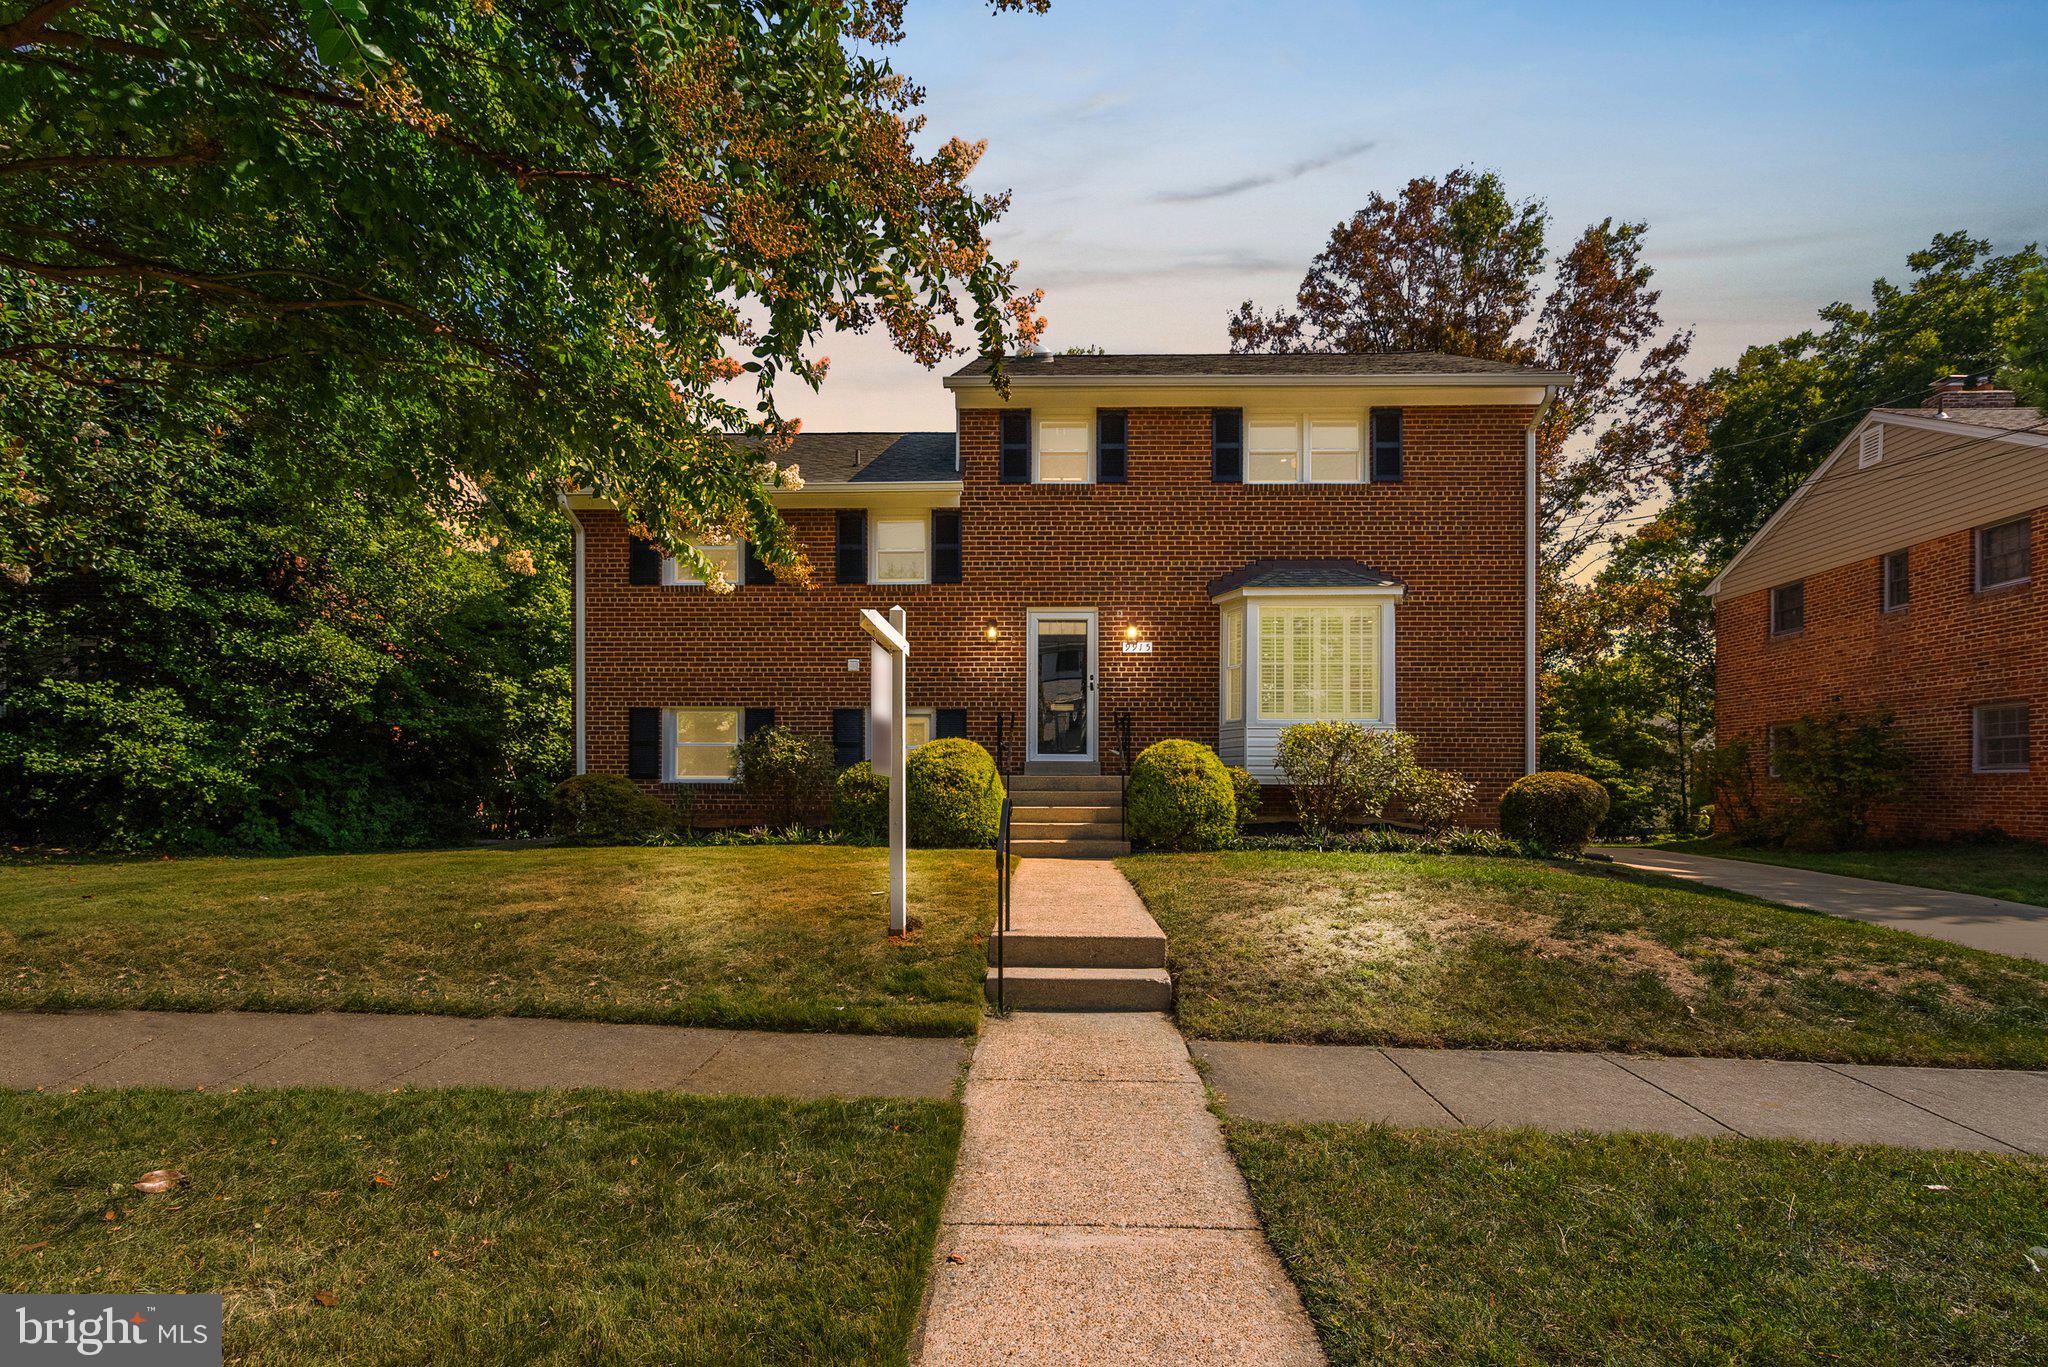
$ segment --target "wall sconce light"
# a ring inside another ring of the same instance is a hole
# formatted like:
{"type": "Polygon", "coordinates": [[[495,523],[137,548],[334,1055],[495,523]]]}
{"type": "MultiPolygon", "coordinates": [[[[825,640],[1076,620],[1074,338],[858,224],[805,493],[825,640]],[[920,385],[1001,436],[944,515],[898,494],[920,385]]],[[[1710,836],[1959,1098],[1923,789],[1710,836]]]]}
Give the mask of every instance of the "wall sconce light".
{"type": "Polygon", "coordinates": [[[990,625],[985,628],[985,638],[991,641],[998,639],[1000,632],[998,628],[994,625],[990,625]]]}
{"type": "Polygon", "coordinates": [[[1139,630],[1137,626],[1133,625],[1127,625],[1123,633],[1125,639],[1134,641],[1139,638],[1139,630]]]}

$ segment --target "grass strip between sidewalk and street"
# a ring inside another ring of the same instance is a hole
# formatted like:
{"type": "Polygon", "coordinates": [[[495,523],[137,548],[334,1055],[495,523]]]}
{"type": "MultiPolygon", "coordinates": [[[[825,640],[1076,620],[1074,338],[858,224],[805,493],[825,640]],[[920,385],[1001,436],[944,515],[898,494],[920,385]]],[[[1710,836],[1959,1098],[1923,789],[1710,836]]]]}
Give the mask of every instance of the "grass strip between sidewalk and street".
{"type": "Polygon", "coordinates": [[[210,1094],[137,1091],[0,1095],[0,1286],[49,1293],[218,1292],[224,1296],[226,1361],[278,1364],[469,1362],[574,1363],[904,1362],[960,1134],[959,1107],[933,1102],[805,1102],[607,1092],[409,1092],[376,1095],[306,1089],[210,1094]],[[152,1196],[132,1189],[145,1172],[168,1168],[186,1173],[189,1184],[152,1196]]]}

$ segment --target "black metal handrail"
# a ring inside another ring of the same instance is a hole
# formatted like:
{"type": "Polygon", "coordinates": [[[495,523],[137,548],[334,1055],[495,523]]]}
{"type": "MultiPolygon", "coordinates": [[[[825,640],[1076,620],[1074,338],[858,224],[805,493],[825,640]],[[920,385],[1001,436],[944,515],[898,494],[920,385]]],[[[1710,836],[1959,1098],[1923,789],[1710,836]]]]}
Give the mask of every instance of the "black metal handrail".
{"type": "Polygon", "coordinates": [[[1116,723],[1119,735],[1122,775],[1120,791],[1119,839],[1128,842],[1128,798],[1129,778],[1135,757],[1132,752],[1132,715],[1128,710],[1117,714],[1116,723]]]}
{"type": "Polygon", "coordinates": [[[1006,723],[1007,715],[999,712],[996,716],[995,739],[994,745],[996,766],[998,774],[1005,774],[1009,772],[1007,764],[1007,748],[1008,744],[1006,723]]]}
{"type": "Polygon", "coordinates": [[[1006,795],[1001,804],[998,829],[995,847],[997,864],[995,941],[996,1003],[999,1011],[1007,1010],[1005,965],[1006,953],[1006,938],[1010,927],[1011,801],[1006,795]]]}

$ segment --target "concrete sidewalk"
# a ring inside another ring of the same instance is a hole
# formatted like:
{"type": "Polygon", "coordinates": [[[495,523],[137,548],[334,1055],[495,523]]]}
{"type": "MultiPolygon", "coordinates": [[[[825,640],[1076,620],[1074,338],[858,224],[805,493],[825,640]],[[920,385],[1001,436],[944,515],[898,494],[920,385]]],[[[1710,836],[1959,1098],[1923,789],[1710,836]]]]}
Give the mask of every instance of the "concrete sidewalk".
{"type": "Polygon", "coordinates": [[[15,1089],[144,1086],[191,1088],[325,1086],[361,1089],[468,1086],[526,1089],[586,1087],[808,1097],[863,1096],[950,1098],[969,1050],[962,1040],[790,1033],[526,1019],[356,1014],[120,1012],[0,1013],[0,1087],[15,1089]]]}
{"type": "Polygon", "coordinates": [[[1324,1358],[1295,1290],[1267,1244],[1180,1037],[1166,1017],[1148,1013],[1032,1013],[988,1021],[969,1079],[963,1140],[913,1355],[920,1367],[963,1364],[1079,1364],[1203,1363],[1319,1364],[1324,1358]]]}
{"type": "Polygon", "coordinates": [[[1997,953],[2048,961],[2048,908],[1970,894],[1845,876],[1740,859],[1724,859],[1655,849],[1623,846],[1595,849],[1622,866],[1716,886],[1782,904],[1882,925],[1997,953]]]}
{"type": "Polygon", "coordinates": [[[1526,1126],[1557,1131],[1637,1131],[1689,1136],[1732,1135],[2048,1155],[2048,1073],[1529,1051],[1439,1050],[1204,1041],[1190,1047],[1230,1113],[1242,1119],[1294,1123],[1358,1121],[1441,1128],[1526,1126]]]}

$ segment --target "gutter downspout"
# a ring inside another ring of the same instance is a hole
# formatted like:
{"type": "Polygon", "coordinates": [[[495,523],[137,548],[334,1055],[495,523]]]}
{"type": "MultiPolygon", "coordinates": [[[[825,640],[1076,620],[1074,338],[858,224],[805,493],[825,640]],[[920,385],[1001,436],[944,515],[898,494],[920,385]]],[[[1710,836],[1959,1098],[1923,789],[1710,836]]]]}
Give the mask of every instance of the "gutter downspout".
{"type": "Polygon", "coordinates": [[[1535,773],[1538,765],[1538,642],[1537,611],[1539,555],[1537,429],[1554,401],[1556,389],[1546,386],[1543,399],[1525,432],[1525,773],[1535,773]]]}
{"type": "Polygon", "coordinates": [[[560,503],[572,526],[572,631],[573,645],[572,700],[573,771],[579,777],[587,772],[585,709],[586,690],[585,683],[585,528],[565,497],[560,503]]]}

